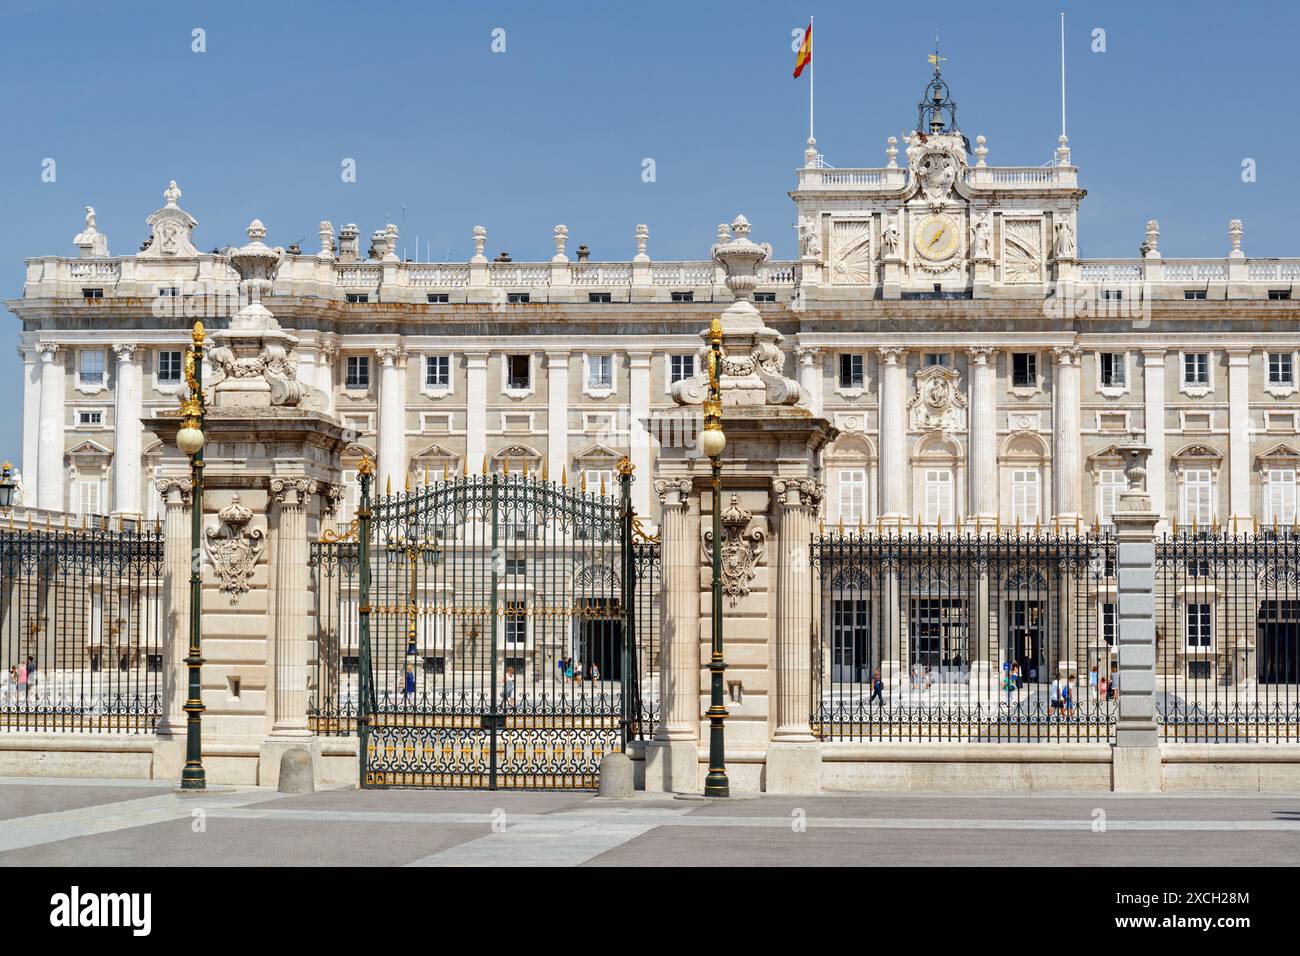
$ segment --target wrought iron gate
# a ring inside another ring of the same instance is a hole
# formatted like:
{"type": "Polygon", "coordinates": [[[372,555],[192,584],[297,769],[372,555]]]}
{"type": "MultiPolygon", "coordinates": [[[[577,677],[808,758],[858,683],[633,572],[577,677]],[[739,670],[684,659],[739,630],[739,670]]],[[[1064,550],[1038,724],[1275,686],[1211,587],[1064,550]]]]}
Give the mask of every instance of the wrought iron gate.
{"type": "Polygon", "coordinates": [[[363,466],[358,517],[357,720],[363,787],[447,787],[521,789],[594,789],[603,755],[626,747],[636,676],[634,588],[630,462],[619,463],[619,489],[569,488],[531,475],[507,472],[442,480],[415,491],[371,498],[372,468],[363,466]]]}

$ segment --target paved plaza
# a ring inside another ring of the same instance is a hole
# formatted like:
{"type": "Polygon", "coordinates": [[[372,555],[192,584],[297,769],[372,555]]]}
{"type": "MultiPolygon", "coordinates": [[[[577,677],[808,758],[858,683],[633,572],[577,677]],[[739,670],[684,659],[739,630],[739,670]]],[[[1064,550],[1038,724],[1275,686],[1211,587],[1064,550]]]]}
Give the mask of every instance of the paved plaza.
{"type": "Polygon", "coordinates": [[[869,794],[739,798],[718,803],[653,795],[615,801],[586,794],[331,790],[293,797],[258,788],[228,788],[198,796],[180,795],[161,782],[0,778],[0,866],[187,866],[198,856],[206,866],[455,866],[544,865],[548,866],[831,865],[1232,866],[1293,865],[1300,861],[1300,794],[1227,794],[1127,796],[1073,793],[1021,795],[869,794]]]}

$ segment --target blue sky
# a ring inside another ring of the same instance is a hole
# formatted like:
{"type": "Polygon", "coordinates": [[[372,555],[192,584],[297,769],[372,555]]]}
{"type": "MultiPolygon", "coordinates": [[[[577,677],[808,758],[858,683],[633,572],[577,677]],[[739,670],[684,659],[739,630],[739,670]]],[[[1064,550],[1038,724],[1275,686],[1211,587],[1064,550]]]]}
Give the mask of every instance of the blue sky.
{"type": "MultiPolygon", "coordinates": [[[[1050,160],[1059,130],[1058,11],[1066,11],[1070,139],[1086,189],[1078,237],[1084,257],[1135,256],[1148,217],[1161,220],[1161,251],[1170,256],[1222,256],[1229,218],[1243,218],[1248,255],[1300,255],[1293,230],[1300,204],[1295,186],[1297,69],[1285,47],[1300,25],[1300,14],[1288,3],[1151,2],[793,3],[563,2],[313,2],[309,4],[3,0],[0,4],[0,294],[21,295],[24,256],[76,253],[71,243],[89,203],[117,255],[136,250],[168,179],[178,180],[202,250],[238,241],[253,216],[267,223],[270,243],[315,249],[317,221],[358,222],[365,237],[389,218],[401,225],[409,256],[417,233],[436,259],[468,259],[472,226],[485,224],[490,254],[507,248],[517,260],[550,257],[554,224],[568,224],[571,249],[585,241],[596,258],[629,258],[635,223],[649,224],[653,258],[702,258],[719,223],[742,211],[783,259],[794,255],[790,190],[807,133],[807,79],[792,80],[791,32],[815,15],[817,142],[835,166],[883,165],[885,139],[913,127],[936,30],[964,132],[986,135],[992,164],[1039,165],[1050,160]],[[206,30],[207,53],[191,52],[191,30],[206,30]],[[341,182],[340,162],[356,159],[357,182],[341,182]],[[41,182],[41,162],[57,160],[57,182],[41,182]],[[1242,183],[1241,162],[1256,160],[1257,182],[1242,183]],[[505,29],[506,52],[491,52],[493,29],[505,29]],[[1091,52],[1093,29],[1105,29],[1106,52],[1091,52]],[[642,160],[655,160],[656,182],[642,182],[642,160]]],[[[0,348],[0,404],[19,407],[21,367],[13,348],[0,348]]],[[[21,421],[0,416],[0,456],[18,454],[21,421]]],[[[5,336],[16,343],[16,320],[8,315],[5,336]]]]}

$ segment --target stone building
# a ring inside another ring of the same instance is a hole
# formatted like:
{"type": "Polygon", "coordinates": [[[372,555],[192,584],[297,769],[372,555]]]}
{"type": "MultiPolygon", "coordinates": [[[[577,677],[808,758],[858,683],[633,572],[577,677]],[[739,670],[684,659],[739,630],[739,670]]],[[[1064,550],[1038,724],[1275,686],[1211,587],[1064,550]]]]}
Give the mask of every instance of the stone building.
{"type": "MultiPolygon", "coordinates": [[[[1250,258],[1239,220],[1228,224],[1226,256],[1193,260],[1164,258],[1154,220],[1131,261],[1081,258],[1076,213],[1085,195],[1063,135],[1052,166],[993,166],[986,137],[962,135],[946,86],[937,72],[920,106],[916,132],[901,143],[888,137],[883,167],[828,168],[810,142],[793,188],[799,259],[763,265],[755,298],[766,324],[783,332],[787,371],[803,385],[803,402],[837,426],[841,435],[824,453],[827,523],[1075,527],[1107,524],[1122,481],[1116,447],[1136,431],[1154,448],[1152,498],[1165,527],[1291,525],[1296,519],[1300,347],[1292,295],[1300,279],[1300,260],[1250,258]]],[[[396,226],[375,230],[365,250],[359,227],[320,222],[318,249],[285,251],[268,301],[281,324],[299,337],[297,377],[350,432],[344,475],[355,494],[355,465],[364,453],[379,459],[379,488],[506,463],[591,485],[611,483],[615,461],[629,452],[641,476],[652,476],[660,437],[648,427],[657,414],[675,410],[669,388],[701,368],[700,330],[729,294],[713,261],[656,262],[645,225],[636,225],[631,259],[595,261],[557,225],[550,262],[527,263],[489,254],[487,229],[475,225],[467,262],[403,262],[396,226]]],[[[18,348],[24,364],[22,473],[30,507],[86,513],[157,516],[159,444],[140,422],[176,404],[186,332],[196,317],[216,328],[237,309],[237,277],[222,250],[202,253],[174,182],[148,221],[150,240],[135,254],[113,256],[90,208],[76,254],[31,257],[22,296],[6,303],[21,324],[18,348]]],[[[650,480],[636,483],[637,511],[656,515],[650,480]]]]}

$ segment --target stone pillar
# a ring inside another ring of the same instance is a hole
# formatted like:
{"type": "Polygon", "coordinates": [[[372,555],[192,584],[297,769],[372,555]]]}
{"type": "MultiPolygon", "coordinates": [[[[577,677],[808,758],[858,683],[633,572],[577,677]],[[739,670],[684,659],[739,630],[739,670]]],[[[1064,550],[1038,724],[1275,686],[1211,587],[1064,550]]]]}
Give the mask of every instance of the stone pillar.
{"type": "Polygon", "coordinates": [[[38,346],[41,362],[40,385],[40,421],[38,442],[39,480],[36,484],[36,500],[27,504],[53,511],[65,511],[64,429],[65,377],[57,343],[42,342],[38,346]]]}
{"type": "MultiPolygon", "coordinates": [[[[486,453],[487,362],[488,351],[466,351],[465,355],[467,366],[466,406],[467,412],[466,439],[466,465],[469,473],[476,474],[484,465],[486,453]]],[[[560,476],[557,472],[551,479],[558,480],[560,476]]]]}
{"type": "Polygon", "coordinates": [[[399,347],[377,349],[376,353],[381,363],[378,426],[378,481],[376,494],[385,494],[390,489],[395,492],[404,490],[407,467],[405,456],[405,379],[406,352],[399,347]]]}
{"type": "Polygon", "coordinates": [[[138,516],[142,514],[141,503],[142,426],[141,421],[140,370],[135,358],[136,345],[129,343],[118,343],[113,346],[117,359],[115,402],[115,448],[113,460],[114,478],[113,514],[138,516]]]}
{"type": "Polygon", "coordinates": [[[998,494],[996,414],[994,348],[986,346],[975,346],[967,350],[970,361],[970,401],[969,464],[968,483],[971,518],[978,529],[996,526],[999,508],[998,494]]]}
{"type": "Polygon", "coordinates": [[[652,473],[653,439],[646,425],[650,415],[651,391],[651,351],[629,351],[630,371],[630,420],[628,424],[631,458],[636,470],[632,490],[632,503],[637,514],[649,517],[651,510],[651,479],[652,473]]]}
{"type": "MultiPolygon", "coordinates": [[[[547,457],[548,479],[559,482],[567,466],[569,457],[568,447],[569,417],[569,368],[570,352],[566,350],[546,351],[546,361],[548,388],[547,420],[548,424],[547,457]]],[[[471,469],[481,466],[480,460],[470,459],[471,469]]]]}
{"type": "Polygon", "coordinates": [[[1229,474],[1230,516],[1228,528],[1234,533],[1252,531],[1250,469],[1251,424],[1249,389],[1249,367],[1251,351],[1247,348],[1227,349],[1229,368],[1228,394],[1229,400],[1229,474]]]}
{"type": "Polygon", "coordinates": [[[1153,512],[1144,484],[1150,448],[1134,443],[1122,447],[1128,488],[1120,497],[1114,518],[1117,542],[1117,592],[1118,712],[1113,753],[1113,790],[1118,791],[1159,791],[1162,787],[1162,772],[1154,696],[1156,648],[1155,627],[1155,554],[1154,531],[1160,516],[1153,512]]]}
{"type": "Polygon", "coordinates": [[[307,686],[308,636],[307,580],[308,550],[304,502],[306,497],[316,492],[316,482],[306,478],[275,478],[268,483],[276,504],[273,527],[275,539],[272,557],[275,617],[274,624],[274,709],[273,736],[305,737],[310,735],[307,723],[307,686]]]}
{"type": "Polygon", "coordinates": [[[777,563],[776,635],[776,728],[768,751],[765,790],[771,793],[809,793],[821,790],[820,746],[811,731],[812,687],[813,583],[809,549],[817,512],[824,489],[810,477],[779,478],[772,481],[773,503],[777,527],[775,547],[777,563]]]}
{"type": "Polygon", "coordinates": [[[655,481],[662,512],[661,532],[664,601],[661,639],[660,682],[661,718],[655,736],[646,749],[646,790],[654,792],[698,792],[700,788],[699,763],[700,679],[700,514],[690,478],[655,481]]]}
{"type": "Polygon", "coordinates": [[[182,709],[187,693],[187,675],[184,660],[188,652],[191,555],[191,480],[187,477],[164,477],[157,480],[156,487],[163,499],[165,508],[164,535],[163,589],[164,593],[163,624],[164,657],[162,711],[158,729],[159,736],[184,737],[186,716],[182,709]]]}
{"type": "Polygon", "coordinates": [[[1165,350],[1161,348],[1143,349],[1145,441],[1151,452],[1148,468],[1147,487],[1151,509],[1160,517],[1162,524],[1168,524],[1167,492],[1166,485],[1168,477],[1165,436],[1165,350]]]}
{"type": "Polygon", "coordinates": [[[888,524],[905,524],[908,520],[907,497],[906,348],[891,346],[879,349],[880,366],[878,404],[879,410],[879,444],[878,448],[880,483],[879,499],[882,521],[888,524]]]}
{"type": "Polygon", "coordinates": [[[22,474],[24,489],[24,503],[30,506],[35,504],[37,493],[39,470],[40,378],[42,364],[35,349],[20,345],[18,352],[23,364],[23,412],[22,455],[19,466],[22,474]]]}
{"type": "Polygon", "coordinates": [[[336,403],[334,367],[339,355],[339,350],[334,344],[327,344],[320,347],[317,361],[316,384],[324,393],[326,397],[326,404],[325,411],[332,416],[336,414],[336,403]]]}
{"type": "Polygon", "coordinates": [[[823,389],[821,357],[821,351],[817,346],[800,346],[794,349],[799,368],[799,380],[805,403],[812,413],[817,416],[822,415],[823,405],[823,389]]]}
{"type": "Polygon", "coordinates": [[[1081,350],[1077,345],[1053,347],[1057,365],[1053,391],[1053,407],[1054,457],[1053,466],[1054,488],[1053,501],[1054,521],[1061,530],[1078,530],[1081,520],[1080,493],[1081,471],[1080,426],[1080,360],[1081,350]]]}

